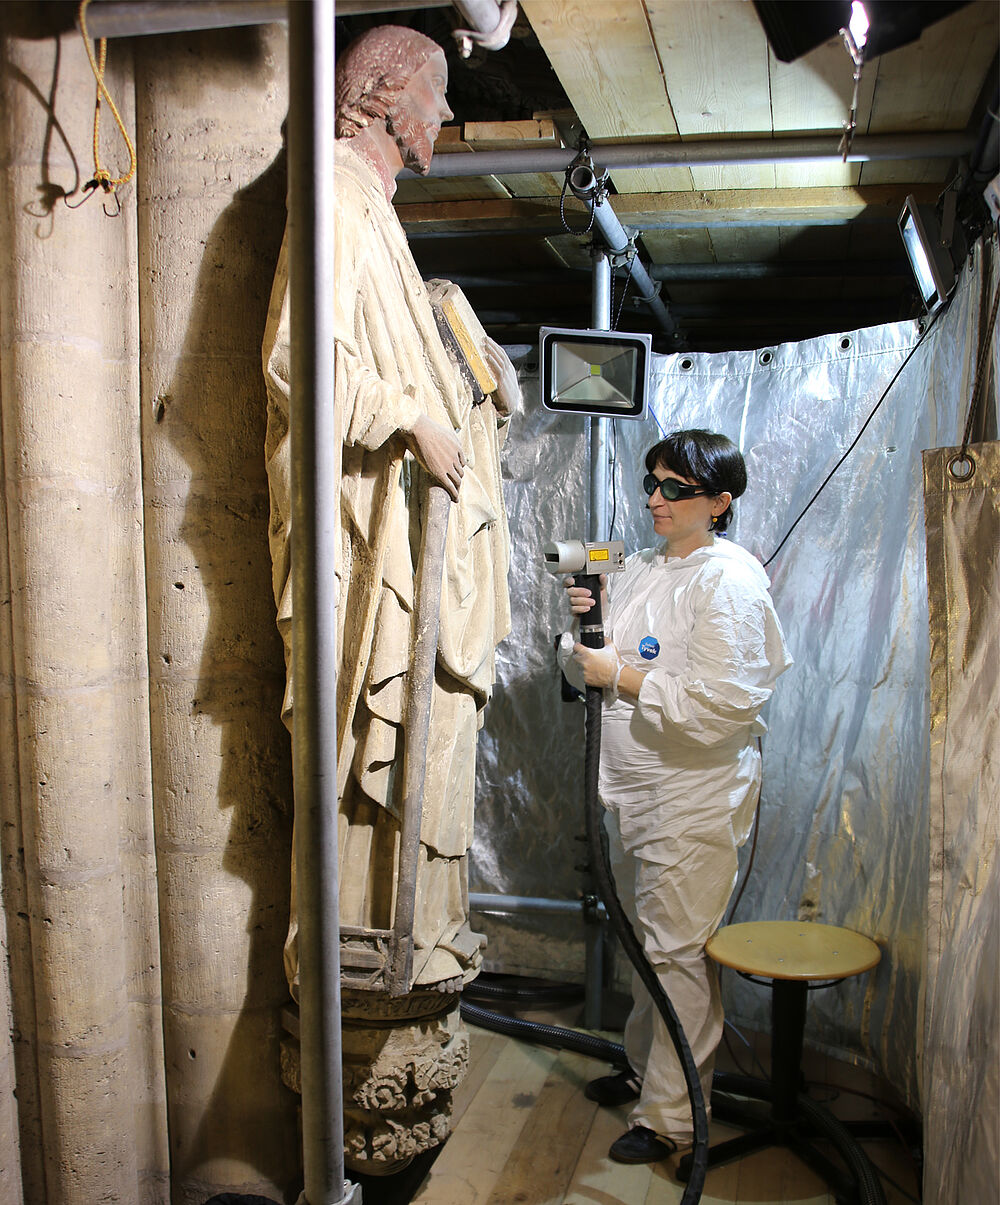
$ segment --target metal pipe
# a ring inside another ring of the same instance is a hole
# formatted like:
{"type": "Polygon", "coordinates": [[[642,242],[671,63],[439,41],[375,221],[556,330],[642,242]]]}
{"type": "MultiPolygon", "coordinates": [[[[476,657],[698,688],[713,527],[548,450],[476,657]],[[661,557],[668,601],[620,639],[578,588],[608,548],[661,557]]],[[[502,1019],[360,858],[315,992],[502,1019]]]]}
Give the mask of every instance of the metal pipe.
{"type": "MultiPolygon", "coordinates": [[[[561,900],[538,897],[530,897],[485,893],[470,893],[469,898],[470,909],[479,912],[496,912],[514,914],[560,915],[581,915],[586,907],[584,900],[561,900]]],[[[603,903],[598,902],[596,906],[600,919],[605,920],[607,915],[603,903]]]]}
{"type": "MultiPolygon", "coordinates": [[[[590,421],[590,540],[597,541],[607,538],[608,500],[608,461],[607,420],[599,417],[592,417],[590,421]]],[[[606,251],[596,245],[593,251],[592,284],[591,328],[597,330],[611,330],[611,263],[606,251]]]]}
{"type": "MultiPolygon", "coordinates": [[[[287,21],[289,5],[288,0],[94,0],[86,12],[88,31],[93,38],[112,38],[151,35],[216,28],[228,28],[287,21]]],[[[443,7],[449,6],[449,0],[337,0],[337,15],[443,7]]]]}
{"type": "Polygon", "coordinates": [[[668,335],[677,336],[676,325],[659,295],[659,288],[652,280],[631,244],[629,238],[613,210],[606,196],[599,197],[598,181],[592,169],[585,165],[578,165],[569,175],[569,187],[578,198],[593,204],[594,225],[605,241],[608,250],[612,256],[627,256],[628,271],[643,301],[647,303],[661,326],[668,335]]]}
{"type": "MultiPolygon", "coordinates": [[[[591,154],[600,168],[617,169],[659,168],[682,166],[722,166],[802,161],[842,161],[840,135],[680,141],[648,143],[606,143],[592,147],[591,154]]],[[[527,173],[563,173],[577,153],[571,149],[543,147],[464,154],[439,154],[433,158],[428,176],[446,178],[527,173]]],[[[975,136],[965,131],[950,132],[856,136],[847,162],[876,162],[928,158],[958,158],[969,154],[975,146],[975,136]]],[[[399,178],[417,177],[415,173],[404,171],[399,178]]]]}
{"type": "Polygon", "coordinates": [[[301,1205],[333,1205],[361,1198],[344,1179],[342,1062],[341,1036],[336,769],[336,621],[333,589],[338,537],[331,520],[337,509],[333,494],[340,444],[334,421],[333,255],[334,11],[332,0],[291,5],[289,36],[289,226],[290,251],[292,515],[296,535],[292,564],[292,665],[296,696],[293,713],[293,764],[297,902],[299,923],[301,1068],[304,1181],[301,1205]]]}
{"type": "MultiPolygon", "coordinates": [[[[859,278],[910,277],[912,271],[906,258],[887,261],[862,260],[827,262],[784,260],[772,262],[740,263],[701,263],[651,264],[647,270],[654,280],[673,281],[724,281],[781,278],[803,279],[836,277],[859,278]]],[[[586,269],[568,265],[556,271],[514,270],[504,273],[477,274],[469,273],[449,273],[449,279],[465,291],[542,286],[564,287],[568,283],[575,283],[586,269]]]]}

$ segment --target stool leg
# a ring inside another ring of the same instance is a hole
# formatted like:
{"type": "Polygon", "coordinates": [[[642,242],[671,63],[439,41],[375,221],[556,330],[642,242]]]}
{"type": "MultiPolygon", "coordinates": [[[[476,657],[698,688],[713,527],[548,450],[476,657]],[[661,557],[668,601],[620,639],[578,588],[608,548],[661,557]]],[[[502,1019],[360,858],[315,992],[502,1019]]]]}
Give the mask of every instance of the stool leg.
{"type": "Polygon", "coordinates": [[[795,1123],[798,1115],[797,1100],[801,1079],[801,1063],[807,999],[807,983],[777,979],[772,981],[772,1062],[771,1079],[774,1091],[772,1107],[772,1119],[779,1126],[795,1123]]]}

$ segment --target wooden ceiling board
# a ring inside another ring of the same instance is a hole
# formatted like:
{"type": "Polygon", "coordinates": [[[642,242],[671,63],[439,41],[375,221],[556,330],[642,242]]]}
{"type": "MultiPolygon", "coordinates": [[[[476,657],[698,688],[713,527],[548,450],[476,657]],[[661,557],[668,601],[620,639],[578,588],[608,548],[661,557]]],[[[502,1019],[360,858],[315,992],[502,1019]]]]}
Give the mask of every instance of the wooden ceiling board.
{"type": "Polygon", "coordinates": [[[841,225],[816,227],[797,227],[779,230],[779,258],[783,261],[805,260],[814,261],[837,259],[846,260],[850,241],[850,222],[841,225]]]}
{"type": "MultiPolygon", "coordinates": [[[[670,106],[642,0],[522,0],[520,5],[591,140],[678,135],[670,106]]],[[[616,172],[611,176],[619,192],[678,191],[694,187],[691,174],[685,167],[616,172]]]]}
{"type": "MultiPolygon", "coordinates": [[[[614,208],[623,225],[640,229],[717,228],[794,225],[833,225],[855,220],[894,223],[902,201],[899,187],[890,185],[865,188],[766,190],[738,190],[620,195],[614,198],[614,208]]],[[[557,198],[458,201],[400,205],[396,209],[403,224],[414,233],[533,231],[553,235],[560,233],[559,203],[557,198]]],[[[915,186],[912,191],[918,202],[933,201],[937,194],[936,186],[915,186]]]]}
{"type": "MultiPolygon", "coordinates": [[[[1000,5],[994,0],[976,0],[970,5],[927,27],[917,41],[881,56],[871,65],[877,68],[869,134],[935,130],[962,130],[967,127],[1000,43],[1000,5]]],[[[940,160],[864,164],[861,176],[863,184],[905,181],[945,182],[948,164],[940,160]]]]}
{"type": "Polygon", "coordinates": [[[714,262],[714,258],[711,239],[708,231],[703,228],[688,228],[675,230],[645,230],[642,234],[642,242],[653,264],[661,265],[714,262]]]}
{"type": "Polygon", "coordinates": [[[463,177],[453,178],[435,177],[427,179],[409,178],[397,181],[397,188],[393,200],[396,205],[483,199],[505,198],[511,196],[509,191],[496,177],[463,177]]]}
{"type": "Polygon", "coordinates": [[[781,228],[775,224],[766,226],[722,225],[714,227],[709,231],[715,260],[719,263],[764,262],[779,259],[781,228]]]}
{"type": "MultiPolygon", "coordinates": [[[[398,181],[394,199],[395,204],[430,202],[438,200],[462,200],[481,199],[510,196],[509,191],[494,177],[434,177],[425,179],[407,178],[398,181]]],[[[458,124],[442,127],[435,145],[435,156],[472,153],[473,149],[462,138],[462,129],[458,124]]]]}
{"type": "Polygon", "coordinates": [[[592,259],[589,247],[589,239],[585,239],[569,234],[550,237],[545,240],[553,258],[554,262],[568,268],[581,269],[589,269],[592,263],[592,259]]]}
{"type": "MultiPolygon", "coordinates": [[[[674,120],[682,137],[770,133],[771,117],[768,88],[768,43],[752,5],[742,0],[714,0],[710,3],[683,3],[676,0],[645,0],[652,35],[662,67],[674,120]]],[[[776,176],[772,164],[723,167],[699,167],[690,169],[694,187],[701,189],[773,187],[776,176]]]]}
{"type": "MultiPolygon", "coordinates": [[[[463,141],[473,151],[484,152],[537,147],[561,147],[562,143],[552,119],[547,117],[503,122],[466,122],[463,127],[463,141]]],[[[565,179],[550,173],[522,173],[515,175],[501,175],[497,177],[509,195],[517,197],[559,196],[565,179]]]]}
{"type": "MultiPolygon", "coordinates": [[[[824,44],[792,63],[781,62],[769,51],[769,81],[773,131],[778,134],[804,133],[819,131],[841,134],[848,119],[853,91],[853,62],[840,38],[824,44]]],[[[778,164],[775,168],[776,187],[828,186],[845,186],[859,184],[862,165],[824,162],[807,164],[778,164]]],[[[867,129],[875,84],[875,72],[869,67],[862,75],[859,90],[857,123],[859,132],[867,129]]]]}

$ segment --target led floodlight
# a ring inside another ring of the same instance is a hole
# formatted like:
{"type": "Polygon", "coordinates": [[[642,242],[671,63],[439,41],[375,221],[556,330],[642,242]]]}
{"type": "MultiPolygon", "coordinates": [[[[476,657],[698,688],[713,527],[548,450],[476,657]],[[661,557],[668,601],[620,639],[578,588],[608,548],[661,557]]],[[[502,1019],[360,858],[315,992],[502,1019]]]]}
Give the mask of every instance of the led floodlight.
{"type": "Polygon", "coordinates": [[[957,277],[949,250],[941,243],[936,220],[932,212],[919,209],[912,195],[907,197],[898,219],[898,227],[925,307],[930,314],[936,311],[944,302],[954,286],[957,277]]]}
{"type": "Polygon", "coordinates": [[[543,406],[552,411],[604,417],[641,418],[645,415],[651,350],[651,335],[643,334],[542,327],[540,333],[540,356],[541,394],[543,406]]]}

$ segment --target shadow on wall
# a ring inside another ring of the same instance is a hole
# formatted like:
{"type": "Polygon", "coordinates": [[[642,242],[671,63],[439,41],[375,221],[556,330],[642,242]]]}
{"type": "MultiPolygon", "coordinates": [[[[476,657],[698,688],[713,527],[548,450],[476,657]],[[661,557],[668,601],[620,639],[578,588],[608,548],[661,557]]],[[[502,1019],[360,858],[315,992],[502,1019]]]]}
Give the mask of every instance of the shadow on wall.
{"type": "MultiPolygon", "coordinates": [[[[216,222],[205,246],[184,343],[169,390],[172,430],[196,428],[204,437],[174,440],[189,465],[190,485],[181,531],[210,611],[191,718],[209,717],[219,731],[218,807],[231,813],[230,831],[219,871],[244,880],[252,895],[248,910],[231,920],[249,933],[245,993],[221,1069],[188,1150],[179,1150],[171,1140],[172,1180],[188,1193],[212,1162],[230,1160],[259,1172],[260,1180],[295,1196],[288,1177],[299,1161],[295,1096],[281,1084],[279,1068],[280,1010],[289,998],[281,956],[288,920],[292,797],[290,740],[279,716],[286,674],[275,621],[268,540],[269,499],[264,463],[266,400],[260,353],[272,280],[285,224],[286,163],[284,150],[263,174],[237,193],[216,222]]],[[[182,1082],[198,1052],[179,1049],[166,1020],[167,1082],[182,1082]]]]}

